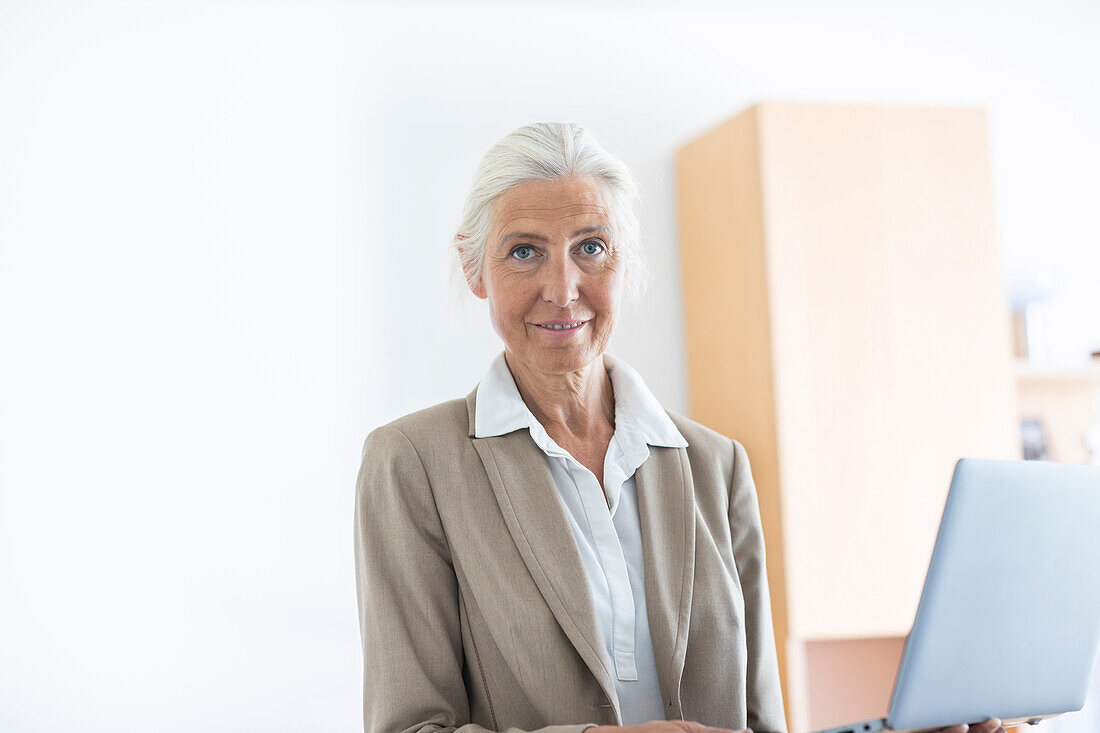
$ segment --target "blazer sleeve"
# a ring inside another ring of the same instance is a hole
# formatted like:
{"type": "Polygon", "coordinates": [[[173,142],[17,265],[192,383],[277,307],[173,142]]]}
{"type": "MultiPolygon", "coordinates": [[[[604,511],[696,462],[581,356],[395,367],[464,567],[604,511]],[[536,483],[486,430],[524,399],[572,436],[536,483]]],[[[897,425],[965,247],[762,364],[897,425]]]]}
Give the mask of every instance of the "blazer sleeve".
{"type": "Polygon", "coordinates": [[[733,553],[744,596],[748,663],[746,678],[747,690],[747,724],[756,733],[787,733],[771,613],[765,558],[765,548],[756,490],[747,454],[741,443],[732,439],[734,454],[730,491],[729,514],[733,553]]]}
{"type": "MultiPolygon", "coordinates": [[[[368,733],[486,733],[489,729],[470,723],[469,702],[463,679],[463,651],[460,630],[458,586],[449,548],[425,469],[413,444],[400,429],[389,424],[372,431],[365,440],[356,488],[354,527],[355,564],[359,620],[364,660],[364,730],[368,733]]],[[[542,727],[543,733],[577,733],[594,724],[542,727]]]]}

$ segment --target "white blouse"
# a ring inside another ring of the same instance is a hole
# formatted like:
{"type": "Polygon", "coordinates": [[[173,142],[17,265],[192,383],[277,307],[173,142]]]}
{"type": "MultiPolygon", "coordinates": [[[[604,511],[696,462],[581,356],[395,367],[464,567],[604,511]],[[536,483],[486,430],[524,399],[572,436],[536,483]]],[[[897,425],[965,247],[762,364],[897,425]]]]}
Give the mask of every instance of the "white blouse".
{"type": "Polygon", "coordinates": [[[619,359],[605,353],[603,359],[614,389],[615,429],[604,461],[604,492],[594,474],[553,441],[523,401],[501,351],[476,389],[475,436],[481,438],[527,429],[545,455],[583,561],[604,643],[615,670],[615,683],[623,726],[665,719],[649,627],[644,589],[644,561],[634,473],[649,455],[648,445],[682,447],[689,445],[635,370],[619,359]]]}

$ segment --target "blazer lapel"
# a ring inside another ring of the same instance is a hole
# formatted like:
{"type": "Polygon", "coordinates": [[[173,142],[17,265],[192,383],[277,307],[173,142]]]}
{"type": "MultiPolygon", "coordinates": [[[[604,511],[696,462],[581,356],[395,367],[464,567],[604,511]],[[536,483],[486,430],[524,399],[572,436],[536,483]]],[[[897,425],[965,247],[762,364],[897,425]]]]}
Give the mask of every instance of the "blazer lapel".
{"type": "Polygon", "coordinates": [[[645,587],[647,611],[660,685],[665,701],[675,701],[674,713],[681,716],[679,691],[685,661],[694,578],[695,514],[693,482],[685,448],[650,446],[650,457],[637,469],[635,476],[645,567],[645,587]]]}
{"type": "Polygon", "coordinates": [[[610,661],[602,640],[587,577],[544,454],[533,441],[527,431],[516,431],[500,436],[481,438],[474,437],[476,389],[466,397],[470,423],[469,434],[484,466],[510,534],[541,593],[562,629],[596,679],[614,708],[617,720],[621,720],[610,661]]]}

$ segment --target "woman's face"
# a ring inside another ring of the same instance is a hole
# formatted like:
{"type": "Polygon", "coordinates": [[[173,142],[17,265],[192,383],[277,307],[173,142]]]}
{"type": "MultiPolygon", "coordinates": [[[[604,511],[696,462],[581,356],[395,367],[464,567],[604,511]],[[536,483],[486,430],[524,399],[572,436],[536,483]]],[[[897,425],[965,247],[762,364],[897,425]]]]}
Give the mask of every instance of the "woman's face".
{"type": "Polygon", "coordinates": [[[552,181],[530,181],[508,191],[495,201],[493,226],[485,246],[482,281],[470,286],[477,297],[487,299],[493,325],[509,352],[531,370],[546,374],[560,374],[581,369],[603,354],[611,335],[618,313],[625,271],[612,223],[609,194],[605,185],[590,178],[565,178],[552,181]]]}

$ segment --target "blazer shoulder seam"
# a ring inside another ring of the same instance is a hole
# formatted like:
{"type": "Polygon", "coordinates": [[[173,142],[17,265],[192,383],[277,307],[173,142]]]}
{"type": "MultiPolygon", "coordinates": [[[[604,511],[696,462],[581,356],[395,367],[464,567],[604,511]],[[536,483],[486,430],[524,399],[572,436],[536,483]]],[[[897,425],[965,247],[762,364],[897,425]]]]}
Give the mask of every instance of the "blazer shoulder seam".
{"type": "Polygon", "coordinates": [[[739,462],[737,447],[738,443],[734,438],[729,438],[732,455],[728,489],[727,494],[727,505],[726,510],[728,515],[732,509],[733,503],[733,498],[734,484],[739,462]]]}
{"type": "Polygon", "coordinates": [[[381,426],[381,428],[387,428],[392,430],[402,437],[412,450],[418,461],[423,475],[428,488],[428,492],[432,502],[432,506],[442,534],[442,538],[446,546],[448,558],[453,562],[453,556],[449,541],[438,506],[433,487],[424,462],[420,454],[415,445],[405,432],[395,425],[391,423],[381,426]]]}

